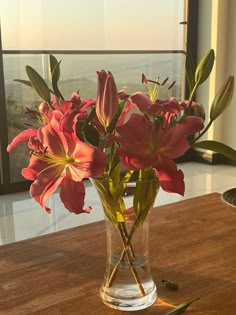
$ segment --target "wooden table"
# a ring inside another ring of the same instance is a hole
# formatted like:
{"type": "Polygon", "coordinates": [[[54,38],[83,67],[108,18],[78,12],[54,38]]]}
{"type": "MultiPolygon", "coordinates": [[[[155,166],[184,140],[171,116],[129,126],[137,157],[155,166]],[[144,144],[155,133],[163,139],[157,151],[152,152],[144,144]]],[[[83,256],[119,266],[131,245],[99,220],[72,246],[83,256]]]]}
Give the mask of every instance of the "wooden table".
{"type": "Polygon", "coordinates": [[[62,314],[69,315],[144,314],[163,314],[172,309],[171,305],[176,305],[198,297],[201,298],[190,306],[186,314],[206,314],[229,315],[236,314],[236,214],[223,204],[218,193],[214,193],[155,208],[151,214],[150,248],[153,276],[158,288],[159,299],[155,305],[146,310],[135,312],[123,312],[111,309],[101,303],[99,291],[105,268],[106,250],[105,241],[104,222],[99,222],[31,239],[10,244],[0,247],[0,315],[24,315],[28,314],[57,315],[62,314]],[[168,279],[179,284],[179,291],[169,291],[161,284],[161,279],[168,279]]]}

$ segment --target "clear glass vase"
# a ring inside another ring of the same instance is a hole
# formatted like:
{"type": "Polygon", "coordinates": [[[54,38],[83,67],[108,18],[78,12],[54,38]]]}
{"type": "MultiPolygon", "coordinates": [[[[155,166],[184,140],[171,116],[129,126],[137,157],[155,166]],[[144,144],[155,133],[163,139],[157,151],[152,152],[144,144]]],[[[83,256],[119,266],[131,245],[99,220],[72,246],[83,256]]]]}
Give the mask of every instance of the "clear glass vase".
{"type": "MultiPolygon", "coordinates": [[[[152,204],[149,209],[145,209],[145,218],[137,223],[137,217],[133,209],[134,199],[134,195],[132,195],[132,187],[126,187],[129,194],[131,190],[131,197],[124,192],[121,200],[117,204],[122,204],[124,216],[125,220],[119,220],[119,214],[117,222],[112,222],[109,208],[112,202],[109,202],[109,197],[106,198],[106,193],[101,193],[101,189],[98,190],[105,213],[109,213],[109,220],[107,217],[105,222],[107,242],[107,260],[104,280],[100,289],[100,293],[103,303],[112,308],[124,311],[134,311],[144,309],[154,304],[157,298],[157,289],[152,277],[150,265],[149,252],[149,211],[152,206],[152,204]]],[[[113,203],[112,213],[116,213],[115,206],[117,205],[113,203]]]]}

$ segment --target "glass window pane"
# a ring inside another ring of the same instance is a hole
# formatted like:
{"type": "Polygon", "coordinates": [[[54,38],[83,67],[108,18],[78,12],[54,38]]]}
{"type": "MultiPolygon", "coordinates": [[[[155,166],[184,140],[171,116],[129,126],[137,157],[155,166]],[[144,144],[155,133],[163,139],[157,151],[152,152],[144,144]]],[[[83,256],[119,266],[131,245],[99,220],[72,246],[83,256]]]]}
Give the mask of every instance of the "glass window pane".
{"type": "Polygon", "coordinates": [[[184,39],[184,25],[178,23],[184,20],[184,10],[185,0],[85,0],[43,0],[39,1],[25,0],[1,0],[0,4],[3,44],[3,49],[28,49],[39,50],[46,49],[73,50],[112,50],[132,49],[139,50],[170,50],[183,49],[184,39]]]}
{"type": "MultiPolygon", "coordinates": [[[[5,91],[7,112],[8,134],[8,142],[10,143],[15,136],[26,127],[25,123],[30,123],[27,118],[26,111],[27,107],[33,108],[33,106],[39,104],[40,99],[35,92],[31,88],[19,83],[15,82],[14,79],[21,79],[28,80],[25,71],[25,66],[29,64],[42,74],[42,56],[38,55],[35,56],[31,55],[3,55],[5,86],[5,91]]],[[[10,172],[11,182],[22,181],[21,169],[28,165],[28,149],[27,144],[23,144],[16,147],[9,156],[10,160],[10,172]]]]}
{"type": "MultiPolygon", "coordinates": [[[[12,52],[3,52],[7,50],[58,50],[57,58],[62,60],[62,71],[60,87],[66,99],[75,91],[80,90],[81,97],[96,98],[96,71],[102,69],[113,71],[119,89],[126,88],[127,94],[138,90],[146,92],[146,86],[141,84],[141,74],[145,73],[148,78],[155,79],[160,78],[161,83],[167,76],[171,77],[159,97],[165,98],[171,95],[179,98],[183,91],[183,73],[184,57],[182,53],[177,54],[172,51],[183,50],[184,46],[186,26],[179,23],[185,19],[185,8],[186,0],[88,0],[36,0],[0,0],[0,9],[5,87],[8,129],[8,138],[9,142],[22,130],[28,122],[25,113],[27,108],[39,104],[40,100],[32,89],[14,81],[16,78],[27,79],[25,72],[25,65],[31,65],[47,80],[48,56],[41,54],[16,54],[12,52]],[[118,54],[118,50],[161,50],[170,51],[170,53],[145,53],[118,54]],[[92,52],[84,54],[63,54],[64,50],[68,51],[79,50],[86,50],[92,52]],[[102,54],[103,50],[115,50],[113,54],[102,54]],[[170,91],[167,87],[175,80],[175,85],[170,91]],[[94,49],[100,53],[93,53],[94,49]]],[[[10,154],[10,173],[12,182],[22,181],[21,169],[28,164],[28,149],[26,144],[18,147],[10,154]]]]}
{"type": "MultiPolygon", "coordinates": [[[[97,80],[96,71],[103,69],[109,70],[114,74],[118,89],[125,89],[128,94],[138,91],[147,92],[146,85],[141,83],[141,76],[143,72],[148,78],[155,79],[159,79],[161,83],[168,75],[169,81],[160,90],[160,98],[164,99],[171,96],[182,97],[182,86],[183,76],[182,71],[184,59],[183,54],[117,54],[104,55],[94,54],[85,54],[77,55],[64,54],[55,55],[58,60],[62,60],[61,69],[60,89],[64,97],[68,99],[72,93],[79,90],[82,98],[96,98],[96,84],[97,80]],[[177,82],[170,91],[168,88],[174,80],[177,82]]],[[[25,124],[31,123],[30,122],[26,113],[27,108],[34,109],[41,101],[33,89],[20,83],[14,81],[15,78],[28,80],[25,71],[25,65],[28,64],[37,70],[44,78],[48,78],[48,55],[28,55],[4,55],[4,68],[8,126],[8,136],[9,142],[22,130],[26,128],[25,124]]],[[[26,144],[15,147],[10,156],[11,180],[13,182],[22,180],[21,169],[28,164],[28,149],[26,144]]]]}

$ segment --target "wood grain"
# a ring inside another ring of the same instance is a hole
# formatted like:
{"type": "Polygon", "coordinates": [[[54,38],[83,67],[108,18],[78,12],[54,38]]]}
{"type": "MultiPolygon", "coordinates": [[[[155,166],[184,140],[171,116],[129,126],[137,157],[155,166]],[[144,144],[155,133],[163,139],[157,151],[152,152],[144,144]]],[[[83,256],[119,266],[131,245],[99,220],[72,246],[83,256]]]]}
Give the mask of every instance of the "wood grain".
{"type": "MultiPolygon", "coordinates": [[[[163,314],[172,309],[171,305],[177,305],[183,302],[199,297],[200,299],[192,304],[186,314],[203,315],[225,315],[236,314],[236,214],[224,205],[218,193],[214,193],[153,209],[150,222],[150,243],[151,261],[153,276],[158,288],[159,299],[156,304],[146,310],[135,312],[124,312],[128,314],[163,314]],[[169,291],[161,284],[161,279],[168,279],[179,284],[179,291],[169,291]]],[[[71,315],[75,314],[84,315],[118,315],[124,313],[107,307],[100,301],[99,290],[105,269],[106,251],[104,221],[91,224],[7,245],[0,247],[0,315],[71,315]]]]}

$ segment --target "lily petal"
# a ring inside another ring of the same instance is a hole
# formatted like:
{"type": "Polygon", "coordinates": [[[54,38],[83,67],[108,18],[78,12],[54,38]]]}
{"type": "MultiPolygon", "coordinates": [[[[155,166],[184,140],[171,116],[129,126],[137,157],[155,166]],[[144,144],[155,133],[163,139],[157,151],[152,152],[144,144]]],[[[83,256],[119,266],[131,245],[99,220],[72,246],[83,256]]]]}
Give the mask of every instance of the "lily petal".
{"type": "Polygon", "coordinates": [[[149,97],[145,94],[140,92],[137,92],[132,95],[131,95],[129,99],[130,103],[139,108],[139,110],[143,113],[148,114],[149,110],[149,109],[152,105],[153,104],[149,97]]]}
{"type": "Polygon", "coordinates": [[[111,72],[106,73],[103,69],[102,71],[98,72],[97,71],[98,79],[97,97],[96,106],[96,113],[98,118],[100,122],[105,128],[108,127],[112,120],[115,116],[118,110],[119,102],[118,97],[118,93],[115,81],[113,76],[111,72]]]}
{"type": "Polygon", "coordinates": [[[106,164],[106,157],[105,153],[81,141],[77,141],[76,144],[75,150],[73,156],[76,162],[78,159],[78,162],[72,163],[71,163],[69,167],[72,178],[76,181],[81,180],[85,178],[92,177],[97,177],[101,176],[104,172],[106,164]]]}
{"type": "Polygon", "coordinates": [[[87,207],[86,209],[83,209],[84,205],[85,189],[83,182],[81,180],[80,182],[72,180],[70,177],[66,176],[61,183],[60,187],[61,185],[60,197],[66,209],[76,214],[85,213],[90,213],[91,209],[91,207],[87,207]]]}
{"type": "Polygon", "coordinates": [[[38,137],[41,143],[43,143],[46,148],[47,146],[47,151],[51,154],[58,156],[65,156],[68,151],[68,144],[64,135],[60,130],[59,127],[59,123],[56,116],[54,116],[54,113],[59,113],[58,111],[54,111],[51,121],[46,125],[42,127],[38,130],[38,137]]]}
{"type": "Polygon", "coordinates": [[[163,190],[167,192],[177,193],[183,196],[185,191],[184,176],[182,170],[178,170],[176,165],[172,160],[163,158],[164,159],[159,159],[158,163],[152,167],[156,168],[157,176],[158,176],[160,180],[160,184],[163,190]]]}
{"type": "Polygon", "coordinates": [[[32,136],[36,136],[37,134],[37,130],[35,129],[28,129],[23,131],[15,137],[11,143],[7,146],[7,152],[10,152],[14,147],[23,142],[28,142],[30,137],[32,136]]]}
{"type": "Polygon", "coordinates": [[[48,163],[39,159],[33,155],[32,155],[30,159],[30,162],[27,168],[23,168],[22,170],[22,174],[26,179],[31,180],[35,180],[36,176],[42,171],[47,168],[48,164],[48,163]]]}
{"type": "Polygon", "coordinates": [[[49,167],[43,171],[36,177],[35,181],[31,184],[30,191],[31,196],[40,204],[40,206],[48,212],[50,212],[50,210],[45,204],[47,200],[56,190],[60,184],[63,179],[63,175],[62,175],[64,167],[63,165],[58,164],[54,164],[49,167]]]}

